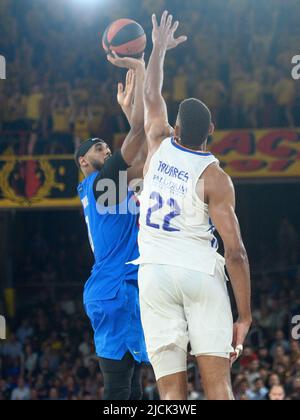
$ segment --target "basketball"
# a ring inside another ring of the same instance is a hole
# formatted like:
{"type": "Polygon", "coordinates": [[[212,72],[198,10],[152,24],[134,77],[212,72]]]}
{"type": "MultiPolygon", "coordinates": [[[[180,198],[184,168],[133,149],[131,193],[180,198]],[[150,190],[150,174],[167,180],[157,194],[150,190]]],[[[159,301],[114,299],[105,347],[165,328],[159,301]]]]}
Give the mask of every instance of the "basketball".
{"type": "Polygon", "coordinates": [[[108,55],[112,50],[116,53],[121,57],[130,56],[128,57],[140,58],[142,55],[146,47],[146,35],[142,26],[133,20],[129,19],[119,19],[110,24],[106,29],[103,36],[102,40],[103,48],[108,55]]]}

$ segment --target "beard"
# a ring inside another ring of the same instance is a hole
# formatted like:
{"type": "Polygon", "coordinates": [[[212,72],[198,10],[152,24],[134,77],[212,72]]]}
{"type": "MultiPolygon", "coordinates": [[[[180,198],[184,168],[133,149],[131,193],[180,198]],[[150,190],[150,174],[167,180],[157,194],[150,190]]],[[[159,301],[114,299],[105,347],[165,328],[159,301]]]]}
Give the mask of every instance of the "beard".
{"type": "Polygon", "coordinates": [[[104,165],[104,163],[102,163],[96,160],[93,160],[89,163],[91,163],[91,165],[95,171],[101,171],[104,165]]]}

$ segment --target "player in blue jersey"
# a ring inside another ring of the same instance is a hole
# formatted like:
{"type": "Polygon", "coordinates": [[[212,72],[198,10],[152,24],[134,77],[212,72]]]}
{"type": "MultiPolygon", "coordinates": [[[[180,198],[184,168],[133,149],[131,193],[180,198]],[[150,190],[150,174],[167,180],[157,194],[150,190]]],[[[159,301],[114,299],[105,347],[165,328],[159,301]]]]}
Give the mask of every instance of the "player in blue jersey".
{"type": "Polygon", "coordinates": [[[95,263],[90,277],[85,285],[84,294],[84,306],[93,328],[96,351],[100,361],[100,367],[104,377],[104,400],[137,400],[142,398],[141,375],[141,365],[148,360],[140,316],[137,276],[138,267],[127,263],[134,260],[138,255],[137,235],[138,231],[138,219],[134,193],[124,183],[124,171],[128,182],[141,176],[144,163],[143,145],[145,146],[143,94],[143,87],[145,72],[144,60],[110,57],[109,61],[117,66],[129,68],[125,91],[119,83],[118,100],[129,121],[131,128],[120,150],[112,154],[107,144],[101,139],[90,139],[81,144],[75,155],[75,159],[85,178],[77,189],[82,203],[90,241],[95,257],[95,263]]]}

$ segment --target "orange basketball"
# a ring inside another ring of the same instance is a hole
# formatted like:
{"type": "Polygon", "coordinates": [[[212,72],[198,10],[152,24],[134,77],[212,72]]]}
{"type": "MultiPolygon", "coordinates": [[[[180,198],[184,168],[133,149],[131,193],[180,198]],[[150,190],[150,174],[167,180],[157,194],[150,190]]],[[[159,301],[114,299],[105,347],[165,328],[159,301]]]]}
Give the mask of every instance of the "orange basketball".
{"type": "Polygon", "coordinates": [[[141,57],[146,47],[146,35],[142,26],[133,20],[129,19],[119,19],[108,26],[103,35],[102,42],[103,47],[107,54],[108,54],[112,51],[116,52],[120,57],[131,56],[129,57],[139,58],[141,57]]]}

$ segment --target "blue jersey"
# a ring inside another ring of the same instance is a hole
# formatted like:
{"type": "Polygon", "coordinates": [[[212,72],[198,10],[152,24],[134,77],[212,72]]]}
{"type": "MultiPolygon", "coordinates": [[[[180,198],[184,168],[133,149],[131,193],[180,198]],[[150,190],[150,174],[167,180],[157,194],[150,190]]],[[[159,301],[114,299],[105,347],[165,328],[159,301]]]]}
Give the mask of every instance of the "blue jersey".
{"type": "Polygon", "coordinates": [[[102,300],[107,300],[115,297],[123,282],[131,280],[137,281],[137,277],[138,267],[127,263],[136,259],[139,255],[138,250],[137,238],[138,232],[138,215],[132,211],[126,211],[127,207],[133,208],[136,204],[135,197],[133,192],[129,192],[125,200],[121,203],[115,206],[113,214],[106,209],[106,215],[103,207],[100,211],[96,201],[93,188],[96,178],[100,174],[96,172],[85,179],[78,187],[78,191],[83,207],[91,245],[95,258],[95,263],[90,277],[85,285],[84,294],[84,303],[102,300]]]}

